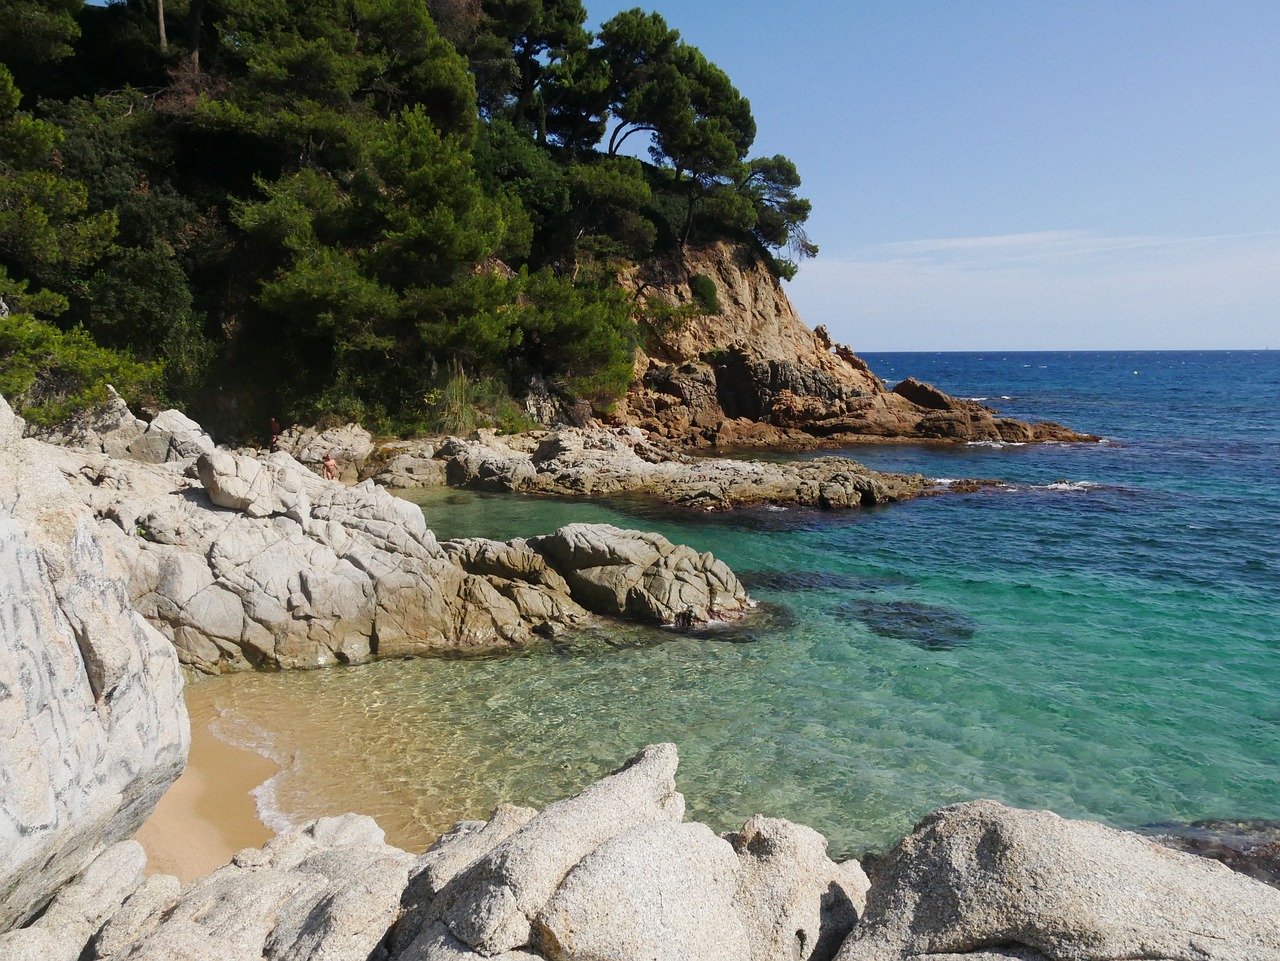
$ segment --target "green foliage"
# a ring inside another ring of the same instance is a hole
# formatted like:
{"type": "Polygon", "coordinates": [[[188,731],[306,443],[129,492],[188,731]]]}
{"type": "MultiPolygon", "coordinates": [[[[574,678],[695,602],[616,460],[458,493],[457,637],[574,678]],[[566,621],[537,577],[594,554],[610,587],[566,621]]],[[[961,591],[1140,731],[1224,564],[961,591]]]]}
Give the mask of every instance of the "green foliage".
{"type": "Polygon", "coordinates": [[[460,363],[456,362],[436,379],[436,384],[423,395],[425,411],[422,421],[408,426],[410,432],[442,433],[464,435],[479,427],[494,427],[501,433],[515,433],[532,429],[535,425],[523,409],[510,395],[505,385],[492,376],[472,377],[460,363]]]}
{"type": "Polygon", "coordinates": [[[717,314],[721,313],[716,286],[711,278],[702,274],[694,274],[689,279],[689,284],[694,300],[705,314],[717,314]]]}
{"type": "Polygon", "coordinates": [[[763,245],[773,248],[786,248],[790,256],[785,262],[790,265],[790,276],[794,276],[796,263],[801,259],[815,257],[818,251],[817,245],[810,242],[803,226],[811,211],[811,202],[795,195],[801,181],[794,163],[781,154],[770,158],[757,158],[744,165],[738,191],[751,203],[754,214],[754,234],[763,245]]]}
{"type": "Polygon", "coordinates": [[[639,312],[638,320],[657,336],[660,340],[674,333],[678,333],[704,313],[697,301],[678,305],[670,304],[660,297],[648,296],[639,312]]]}
{"type": "Polygon", "coordinates": [[[409,108],[421,110],[439,130],[469,140],[477,123],[475,91],[465,60],[437,32],[421,0],[221,0],[220,65],[228,81],[220,96],[200,100],[196,122],[217,131],[234,131],[256,139],[284,170],[293,164],[340,168],[355,164],[366,138],[374,134],[376,123],[409,108]]]}
{"type": "Polygon", "coordinates": [[[817,250],[803,234],[810,205],[796,195],[800,177],[786,157],[746,160],[756,130],[749,105],[725,75],[658,15],[626,10],[592,34],[582,0],[190,0],[166,5],[168,45],[161,47],[152,0],[116,0],[102,7],[71,0],[0,0],[0,287],[16,322],[7,326],[6,382],[46,413],[92,397],[103,379],[189,409],[215,429],[258,430],[264,413],[297,419],[350,418],[396,430],[476,416],[505,428],[527,422],[510,393],[539,376],[566,400],[608,409],[630,384],[638,326],[671,331],[715,307],[714,290],[694,279],[696,306],[638,309],[615,279],[629,265],[698,236],[758,242],[780,276],[817,250]],[[650,147],[648,163],[622,154],[638,132],[650,147]]]}
{"type": "Polygon", "coordinates": [[[82,0],[0,0],[0,24],[4,25],[0,33],[0,62],[12,64],[39,64],[67,57],[71,52],[73,43],[81,32],[75,16],[83,4],[82,0]]]}
{"type": "Polygon", "coordinates": [[[57,148],[63,138],[59,129],[18,109],[20,96],[7,69],[0,64],[0,263],[10,274],[44,286],[65,297],[78,289],[81,279],[79,271],[99,258],[107,249],[117,228],[114,213],[87,214],[88,192],[84,184],[60,174],[57,148]]]}
{"type": "MultiPolygon", "coordinates": [[[[158,366],[138,363],[125,353],[99,347],[82,328],[64,331],[20,309],[0,318],[0,391],[20,415],[33,423],[47,425],[63,421],[76,411],[92,407],[106,400],[108,385],[112,385],[123,394],[144,401],[151,399],[159,377],[158,366]]],[[[0,291],[12,290],[14,285],[0,274],[0,291]]],[[[6,294],[6,301],[23,299],[6,294]]]]}

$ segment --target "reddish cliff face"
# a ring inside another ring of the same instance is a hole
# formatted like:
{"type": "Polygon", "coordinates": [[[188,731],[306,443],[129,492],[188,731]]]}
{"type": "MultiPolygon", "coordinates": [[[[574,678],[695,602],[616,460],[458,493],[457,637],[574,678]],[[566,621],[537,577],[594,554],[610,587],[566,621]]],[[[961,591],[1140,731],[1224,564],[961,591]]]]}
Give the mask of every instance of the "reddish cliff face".
{"type": "Polygon", "coordinates": [[[807,446],[875,440],[910,439],[1021,441],[1091,439],[1050,423],[1027,425],[970,402],[954,400],[937,389],[910,380],[891,392],[847,346],[832,343],[822,327],[812,330],[804,324],[765,262],[746,246],[719,242],[636,267],[623,281],[655,315],[664,308],[686,308],[679,318],[645,320],[645,349],[637,355],[636,379],[613,419],[689,446],[807,446]],[[714,287],[719,313],[697,312],[694,285],[714,287]]]}

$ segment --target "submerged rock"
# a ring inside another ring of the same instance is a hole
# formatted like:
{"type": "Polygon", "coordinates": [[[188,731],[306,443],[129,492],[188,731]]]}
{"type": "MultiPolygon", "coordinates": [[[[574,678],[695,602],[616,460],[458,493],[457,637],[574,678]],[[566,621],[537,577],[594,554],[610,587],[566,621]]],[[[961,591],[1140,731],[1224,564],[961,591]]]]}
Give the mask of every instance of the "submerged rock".
{"type": "Polygon", "coordinates": [[[1143,834],[1171,848],[1219,861],[1233,870],[1280,889],[1280,821],[1261,819],[1230,820],[1210,819],[1187,824],[1169,823],[1146,826],[1140,829],[1143,834]]]}
{"type": "Polygon", "coordinates": [[[787,592],[818,591],[826,590],[847,592],[864,591],[875,591],[914,584],[911,578],[900,576],[859,575],[833,571],[775,570],[761,569],[737,572],[740,579],[752,588],[787,592]]]}
{"type": "Polygon", "coordinates": [[[906,640],[926,650],[945,650],[965,645],[977,633],[978,623],[953,608],[910,601],[882,601],[863,599],[848,603],[839,609],[838,614],[857,620],[881,636],[906,640]]]}

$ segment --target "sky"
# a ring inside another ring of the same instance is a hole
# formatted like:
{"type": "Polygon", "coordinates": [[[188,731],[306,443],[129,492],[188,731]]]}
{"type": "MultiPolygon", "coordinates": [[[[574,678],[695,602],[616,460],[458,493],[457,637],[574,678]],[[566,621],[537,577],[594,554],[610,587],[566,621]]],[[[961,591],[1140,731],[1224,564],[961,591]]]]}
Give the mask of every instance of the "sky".
{"type": "MultiPolygon", "coordinates": [[[[785,154],[796,162],[814,209],[807,230],[821,251],[786,288],[804,320],[859,350],[1280,349],[1280,2],[1159,0],[796,0],[651,0],[645,3],[725,71],[751,103],[759,132],[751,155],[785,154]]],[[[593,26],[637,4],[584,0],[593,26]]]]}

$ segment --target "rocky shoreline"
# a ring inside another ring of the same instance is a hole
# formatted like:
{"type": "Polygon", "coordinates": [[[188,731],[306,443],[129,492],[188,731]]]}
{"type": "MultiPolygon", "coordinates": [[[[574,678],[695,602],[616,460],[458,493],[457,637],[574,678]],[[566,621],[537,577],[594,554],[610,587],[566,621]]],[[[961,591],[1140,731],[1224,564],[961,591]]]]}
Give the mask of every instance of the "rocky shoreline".
{"type": "MultiPolygon", "coordinates": [[[[180,672],[313,665],[443,649],[501,649],[600,615],[683,622],[746,615],[751,602],[731,571],[713,557],[650,534],[577,524],[542,538],[437,542],[416,509],[367,480],[352,487],[321,480],[284,451],[266,456],[221,450],[180,414],[100,433],[97,452],[24,439],[22,422],[0,403],[0,629],[0,852],[0,957],[13,960],[273,959],[581,961],[592,959],[998,959],[1280,958],[1280,891],[1222,865],[1095,824],[979,801],[934,812],[870,870],[829,859],[824,838],[806,827],[758,815],[724,837],[685,819],[674,745],[651,745],[608,777],[542,810],[501,806],[487,822],[460,822],[420,856],[390,847],[373,821],[355,814],[306,823],[185,886],[164,875],[142,878],[145,855],[129,838],[183,768],[189,741],[180,672]]],[[[441,445],[444,478],[511,489],[574,489],[590,476],[590,456],[650,464],[643,441],[628,433],[560,434],[544,435],[531,450],[485,435],[441,445]]],[[[908,496],[898,481],[858,477],[844,461],[850,480],[795,478],[787,495],[833,508],[908,496]]],[[[709,490],[676,502],[725,506],[719,465],[681,461],[686,487],[656,471],[631,489],[709,490]]]]}

